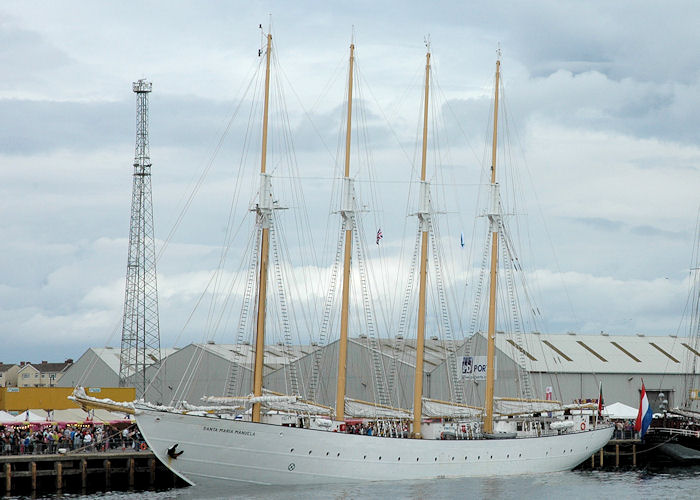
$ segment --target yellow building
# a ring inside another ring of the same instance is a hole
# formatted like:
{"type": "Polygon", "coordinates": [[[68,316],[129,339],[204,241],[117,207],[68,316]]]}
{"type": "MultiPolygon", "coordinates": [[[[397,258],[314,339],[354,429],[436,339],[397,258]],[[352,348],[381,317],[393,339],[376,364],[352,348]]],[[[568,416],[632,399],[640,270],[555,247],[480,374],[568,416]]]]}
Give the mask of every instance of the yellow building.
{"type": "MultiPolygon", "coordinates": [[[[51,387],[2,387],[0,391],[0,410],[21,412],[30,409],[57,410],[69,409],[79,407],[67,397],[73,393],[73,388],[51,387]]],[[[85,390],[87,395],[99,398],[107,398],[121,402],[129,402],[135,400],[135,388],[116,388],[86,387],[85,390]]]]}

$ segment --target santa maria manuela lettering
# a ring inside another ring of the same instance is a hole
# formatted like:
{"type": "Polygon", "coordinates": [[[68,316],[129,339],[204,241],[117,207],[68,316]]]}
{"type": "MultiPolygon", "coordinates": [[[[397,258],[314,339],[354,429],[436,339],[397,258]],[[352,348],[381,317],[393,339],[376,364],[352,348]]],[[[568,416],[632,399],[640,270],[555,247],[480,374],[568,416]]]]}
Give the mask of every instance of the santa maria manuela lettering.
{"type": "Polygon", "coordinates": [[[207,426],[203,426],[203,431],[218,432],[229,433],[251,437],[255,437],[255,432],[249,431],[229,429],[214,427],[207,426]]]}

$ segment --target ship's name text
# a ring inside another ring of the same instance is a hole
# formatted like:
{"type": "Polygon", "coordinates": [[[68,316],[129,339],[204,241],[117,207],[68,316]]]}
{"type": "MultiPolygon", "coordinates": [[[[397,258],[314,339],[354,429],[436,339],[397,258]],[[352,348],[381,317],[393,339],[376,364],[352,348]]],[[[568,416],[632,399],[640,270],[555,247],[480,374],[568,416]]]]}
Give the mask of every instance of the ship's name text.
{"type": "Polygon", "coordinates": [[[243,436],[254,437],[256,432],[250,431],[238,430],[203,426],[203,430],[206,431],[215,432],[230,433],[243,436]]]}

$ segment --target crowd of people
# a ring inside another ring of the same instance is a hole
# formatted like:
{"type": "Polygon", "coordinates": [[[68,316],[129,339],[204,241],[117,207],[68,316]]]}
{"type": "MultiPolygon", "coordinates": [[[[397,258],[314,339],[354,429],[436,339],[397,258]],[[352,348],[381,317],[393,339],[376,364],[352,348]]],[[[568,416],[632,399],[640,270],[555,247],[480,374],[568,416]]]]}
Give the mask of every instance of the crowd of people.
{"type": "MultiPolygon", "coordinates": [[[[668,417],[664,416],[663,418],[654,418],[650,424],[650,428],[678,429],[693,432],[700,434],[700,425],[696,421],[684,418],[672,417],[668,417]]],[[[613,439],[635,439],[639,437],[639,433],[635,429],[635,419],[622,420],[618,419],[614,421],[616,426],[613,439]]]]}
{"type": "Polygon", "coordinates": [[[615,420],[615,430],[614,434],[613,439],[634,439],[638,437],[638,433],[635,431],[634,420],[615,420]]]}
{"type": "Polygon", "coordinates": [[[146,446],[141,435],[138,430],[132,426],[126,427],[121,430],[108,424],[101,425],[89,424],[69,424],[64,426],[54,425],[49,425],[39,428],[28,426],[0,426],[0,450],[2,455],[47,454],[88,451],[89,452],[132,449],[137,450],[145,450],[146,446]]]}
{"type": "Polygon", "coordinates": [[[347,423],[345,428],[345,432],[351,434],[355,434],[386,437],[409,437],[409,428],[407,422],[395,421],[363,421],[365,422],[347,423]]]}

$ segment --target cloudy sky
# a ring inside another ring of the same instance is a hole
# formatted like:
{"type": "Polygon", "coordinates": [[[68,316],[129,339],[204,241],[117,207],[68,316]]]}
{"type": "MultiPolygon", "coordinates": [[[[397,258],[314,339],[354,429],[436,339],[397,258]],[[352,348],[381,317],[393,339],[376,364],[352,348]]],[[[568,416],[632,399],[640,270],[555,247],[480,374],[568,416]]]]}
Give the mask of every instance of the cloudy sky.
{"type": "MultiPolygon", "coordinates": [[[[272,26],[279,86],[282,90],[296,167],[280,176],[304,178],[304,202],[294,193],[280,200],[291,209],[283,217],[305,221],[314,241],[287,234],[293,266],[330,267],[337,227],[332,185],[343,156],[337,142],[342,131],[348,46],[354,31],[359,74],[357,120],[369,152],[352,164],[369,211],[364,217],[368,257],[378,265],[406,267],[416,226],[406,197],[415,190],[416,144],[426,37],[430,35],[435,81],[432,112],[440,138],[431,140],[429,175],[444,215],[440,235],[448,247],[455,312],[468,325],[470,269],[481,257],[482,226],[476,218],[479,184],[483,181],[496,47],[502,47],[506,142],[519,170],[505,175],[520,179],[519,204],[512,211],[526,220],[530,232],[519,240],[542,316],[541,328],[553,332],[669,334],[678,331],[686,299],[700,188],[700,85],[697,61],[699,7],[695,2],[603,1],[463,2],[351,2],[196,1],[91,2],[6,0],[0,4],[0,173],[1,179],[0,362],[55,360],[79,356],[90,346],[119,345],[125,274],[135,132],[135,98],[130,84],[141,77],[152,81],[150,132],[156,236],[161,249],[197,179],[207,170],[202,185],[158,262],[162,345],[182,345],[215,335],[218,342],[234,341],[232,331],[207,331],[207,319],[186,321],[221,258],[230,206],[243,213],[254,195],[241,180],[254,179],[260,162],[255,151],[242,155],[251,107],[260,96],[247,86],[259,80],[261,35],[257,25],[272,26]],[[385,232],[380,249],[372,241],[378,226],[385,232]],[[312,262],[296,262],[294,256],[312,253],[312,262]],[[462,231],[467,241],[464,251],[457,245],[462,231]]],[[[400,299],[384,296],[396,286],[380,281],[376,292],[390,318],[400,299]]],[[[248,241],[236,227],[229,273],[240,271],[235,255],[248,241]]],[[[323,297],[316,284],[306,298],[312,304],[310,316],[318,315],[323,297]]]]}

